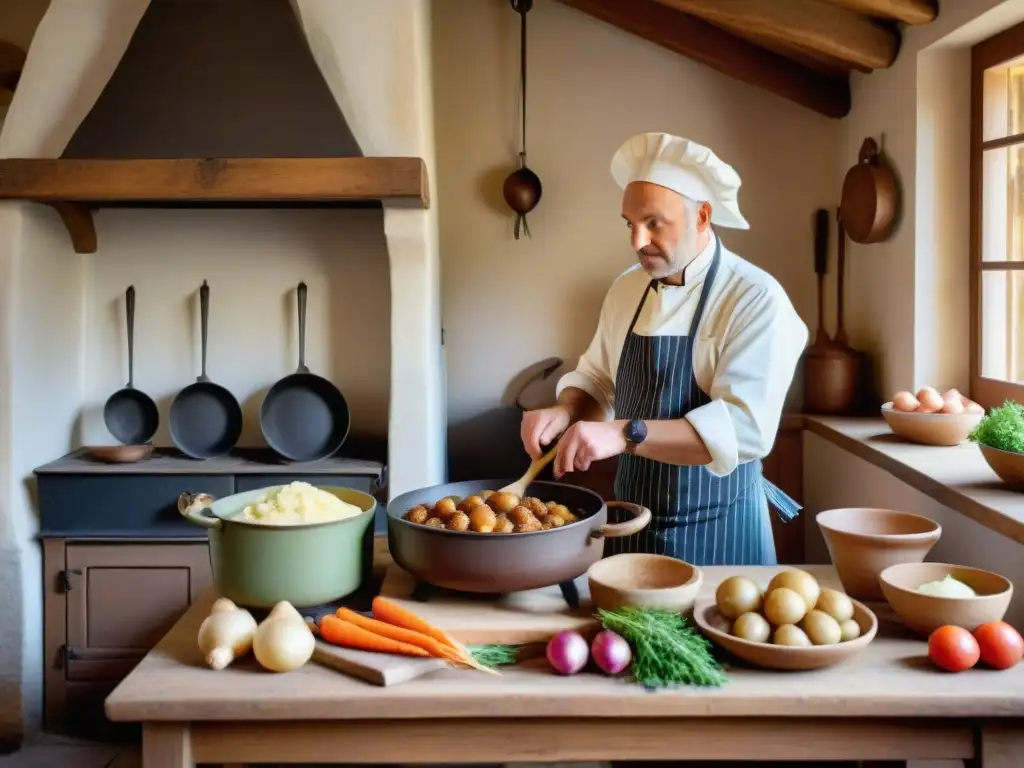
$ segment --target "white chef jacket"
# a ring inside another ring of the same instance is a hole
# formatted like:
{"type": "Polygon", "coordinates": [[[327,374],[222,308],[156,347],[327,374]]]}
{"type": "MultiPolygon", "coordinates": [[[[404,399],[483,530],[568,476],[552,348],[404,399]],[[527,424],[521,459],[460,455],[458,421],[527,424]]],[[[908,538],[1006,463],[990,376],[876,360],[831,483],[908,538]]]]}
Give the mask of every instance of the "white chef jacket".
{"type": "MultiPolygon", "coordinates": [[[[712,401],[688,412],[685,417],[701,437],[712,459],[707,468],[717,477],[731,473],[740,463],[763,458],[772,448],[796,366],[810,335],[780,284],[771,275],[722,247],[717,275],[710,292],[694,345],[693,373],[700,388],[712,401]]],[[[618,276],[604,299],[595,336],[575,369],[560,377],[556,391],[572,386],[586,391],[604,408],[607,418],[613,418],[616,375],[625,335],[650,278],[637,264],[618,276]]],[[[647,297],[633,331],[641,335],[687,335],[715,249],[717,236],[713,233],[709,243],[685,269],[683,286],[659,285],[647,297]]]]}

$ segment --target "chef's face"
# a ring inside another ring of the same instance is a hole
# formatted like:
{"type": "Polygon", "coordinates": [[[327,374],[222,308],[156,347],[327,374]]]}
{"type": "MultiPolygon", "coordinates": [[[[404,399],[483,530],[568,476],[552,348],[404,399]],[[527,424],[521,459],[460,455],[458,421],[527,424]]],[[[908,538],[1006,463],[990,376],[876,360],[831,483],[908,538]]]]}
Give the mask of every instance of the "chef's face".
{"type": "Polygon", "coordinates": [[[711,209],[708,203],[693,203],[674,191],[649,182],[632,182],[626,186],[623,197],[622,215],[631,233],[631,244],[644,270],[654,279],[681,282],[683,270],[693,260],[708,241],[711,209]]]}

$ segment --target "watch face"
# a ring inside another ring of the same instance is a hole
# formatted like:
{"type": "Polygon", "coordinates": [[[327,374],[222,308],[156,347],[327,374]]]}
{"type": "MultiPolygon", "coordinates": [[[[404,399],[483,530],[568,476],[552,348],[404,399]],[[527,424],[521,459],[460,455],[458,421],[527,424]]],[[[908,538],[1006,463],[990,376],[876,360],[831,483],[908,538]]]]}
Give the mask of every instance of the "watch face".
{"type": "Polygon", "coordinates": [[[643,441],[646,437],[647,431],[645,422],[641,420],[632,420],[627,424],[626,431],[626,438],[629,442],[638,443],[643,441]]]}

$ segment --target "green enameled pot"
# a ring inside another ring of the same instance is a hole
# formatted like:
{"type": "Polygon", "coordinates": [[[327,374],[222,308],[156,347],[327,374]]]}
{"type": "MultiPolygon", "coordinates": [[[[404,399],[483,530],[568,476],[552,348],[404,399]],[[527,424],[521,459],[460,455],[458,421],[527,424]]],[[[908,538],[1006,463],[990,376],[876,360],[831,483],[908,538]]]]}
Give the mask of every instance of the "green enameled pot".
{"type": "Polygon", "coordinates": [[[240,606],[251,608],[270,608],[280,601],[287,601],[296,607],[316,606],[337,600],[356,591],[372,571],[373,523],[377,502],[372,496],[349,488],[328,486],[317,486],[364,511],[358,516],[331,522],[288,526],[272,526],[236,519],[245,507],[264,494],[274,493],[280,485],[235,494],[215,501],[211,495],[183,493],[178,501],[179,511],[191,522],[208,530],[213,579],[218,592],[240,606]]]}

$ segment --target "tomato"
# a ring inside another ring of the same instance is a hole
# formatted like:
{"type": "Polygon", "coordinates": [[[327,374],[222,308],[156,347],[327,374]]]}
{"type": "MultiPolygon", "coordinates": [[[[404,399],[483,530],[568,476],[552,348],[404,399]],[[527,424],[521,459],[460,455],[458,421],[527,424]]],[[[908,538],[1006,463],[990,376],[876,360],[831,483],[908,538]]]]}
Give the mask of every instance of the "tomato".
{"type": "Polygon", "coordinates": [[[986,665],[999,670],[1010,668],[1019,662],[1024,656],[1024,638],[1010,625],[1002,621],[994,621],[982,625],[976,628],[973,634],[980,648],[980,658],[986,665]]]}
{"type": "Polygon", "coordinates": [[[979,643],[971,633],[965,629],[951,625],[945,625],[934,630],[928,640],[928,656],[939,667],[950,672],[959,672],[975,667],[980,657],[980,650],[979,643]]]}

